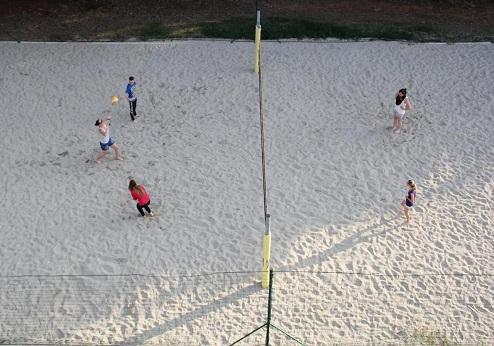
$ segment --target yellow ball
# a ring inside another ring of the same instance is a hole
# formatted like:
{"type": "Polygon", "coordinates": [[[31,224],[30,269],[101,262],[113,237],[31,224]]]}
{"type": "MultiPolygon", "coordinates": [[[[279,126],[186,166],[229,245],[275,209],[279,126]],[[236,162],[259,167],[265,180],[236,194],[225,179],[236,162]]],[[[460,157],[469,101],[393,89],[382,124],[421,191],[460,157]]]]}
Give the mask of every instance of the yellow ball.
{"type": "Polygon", "coordinates": [[[112,96],[111,99],[112,106],[113,105],[117,104],[119,99],[118,98],[117,96],[112,96]]]}

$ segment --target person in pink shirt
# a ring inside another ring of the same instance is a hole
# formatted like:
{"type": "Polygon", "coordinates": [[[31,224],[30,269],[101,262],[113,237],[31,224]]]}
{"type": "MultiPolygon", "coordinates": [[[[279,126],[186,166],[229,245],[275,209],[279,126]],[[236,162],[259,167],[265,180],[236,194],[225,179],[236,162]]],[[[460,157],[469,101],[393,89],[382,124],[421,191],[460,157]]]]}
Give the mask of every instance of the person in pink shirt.
{"type": "Polygon", "coordinates": [[[129,182],[129,186],[128,188],[133,199],[133,200],[137,200],[137,208],[141,216],[144,217],[145,215],[143,208],[147,211],[149,216],[155,216],[149,207],[150,203],[150,197],[143,185],[138,185],[132,178],[129,182]]]}

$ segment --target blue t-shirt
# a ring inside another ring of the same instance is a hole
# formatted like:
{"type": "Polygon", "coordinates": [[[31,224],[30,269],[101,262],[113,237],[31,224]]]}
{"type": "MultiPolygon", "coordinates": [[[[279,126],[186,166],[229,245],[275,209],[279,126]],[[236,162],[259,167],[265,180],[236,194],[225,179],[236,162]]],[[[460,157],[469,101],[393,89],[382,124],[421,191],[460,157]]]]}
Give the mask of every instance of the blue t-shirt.
{"type": "Polygon", "coordinates": [[[133,84],[127,84],[126,91],[126,93],[128,96],[129,101],[132,101],[136,100],[137,97],[135,91],[136,85],[135,81],[133,84]]]}

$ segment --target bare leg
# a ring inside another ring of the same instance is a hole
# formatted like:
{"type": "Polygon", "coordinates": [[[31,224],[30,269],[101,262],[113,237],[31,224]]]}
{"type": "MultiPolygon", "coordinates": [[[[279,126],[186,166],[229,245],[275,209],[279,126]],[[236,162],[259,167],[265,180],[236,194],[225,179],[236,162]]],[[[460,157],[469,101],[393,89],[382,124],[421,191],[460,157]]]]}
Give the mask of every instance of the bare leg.
{"type": "Polygon", "coordinates": [[[407,224],[409,220],[408,209],[406,207],[406,202],[404,199],[400,204],[400,206],[404,213],[405,217],[407,221],[406,220],[407,224]]]}
{"type": "Polygon", "coordinates": [[[394,116],[394,127],[393,131],[396,133],[398,133],[400,131],[401,123],[400,117],[394,116]]]}
{"type": "Polygon", "coordinates": [[[102,151],[97,155],[96,160],[97,163],[101,163],[101,159],[106,155],[108,154],[108,151],[102,151]]]}
{"type": "Polygon", "coordinates": [[[406,223],[409,223],[410,221],[410,215],[409,210],[410,209],[406,208],[405,207],[404,212],[406,219],[406,223]]]}
{"type": "Polygon", "coordinates": [[[117,145],[115,144],[114,144],[111,146],[115,152],[116,158],[115,156],[116,160],[123,160],[123,159],[120,154],[120,151],[117,145]]]}

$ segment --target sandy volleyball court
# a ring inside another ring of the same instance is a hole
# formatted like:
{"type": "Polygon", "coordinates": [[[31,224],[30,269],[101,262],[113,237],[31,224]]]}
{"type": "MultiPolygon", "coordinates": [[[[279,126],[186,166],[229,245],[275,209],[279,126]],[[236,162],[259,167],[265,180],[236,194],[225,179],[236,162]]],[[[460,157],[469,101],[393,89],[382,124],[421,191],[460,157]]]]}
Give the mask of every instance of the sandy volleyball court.
{"type": "MultiPolygon", "coordinates": [[[[216,272],[245,272],[261,270],[263,219],[257,76],[253,73],[253,43],[176,41],[160,43],[113,44],[65,43],[0,43],[1,135],[0,274],[0,342],[24,343],[63,341],[100,344],[130,344],[213,345],[228,344],[263,323],[266,291],[259,288],[259,273],[228,274],[218,277],[179,277],[216,272]],[[96,165],[99,136],[93,122],[104,113],[112,114],[111,132],[125,159],[120,162],[109,155],[96,165]],[[141,220],[127,190],[129,175],[147,186],[157,218],[141,220]],[[137,77],[139,122],[131,123],[125,99],[112,108],[110,96],[123,97],[128,75],[137,77]],[[121,274],[147,274],[155,277],[125,276],[121,274]],[[91,277],[53,275],[103,275],[91,277]]],[[[269,212],[272,216],[272,267],[277,270],[318,273],[278,273],[274,320],[309,345],[339,343],[401,343],[408,330],[444,331],[450,341],[494,343],[494,277],[481,274],[494,273],[494,96],[494,46],[490,44],[414,44],[391,42],[264,42],[262,52],[269,212]],[[407,87],[414,110],[407,113],[402,134],[392,134],[390,109],[397,89],[407,87]],[[418,186],[418,201],[411,224],[406,225],[399,204],[406,194],[406,179],[414,179],[418,186]],[[334,275],[333,271],[387,274],[391,276],[334,275]],[[427,273],[437,274],[472,273],[480,276],[409,276],[427,273]]],[[[290,341],[278,333],[275,344],[290,345],[290,341]]],[[[262,344],[263,336],[259,335],[243,345],[262,344]]]]}

